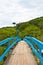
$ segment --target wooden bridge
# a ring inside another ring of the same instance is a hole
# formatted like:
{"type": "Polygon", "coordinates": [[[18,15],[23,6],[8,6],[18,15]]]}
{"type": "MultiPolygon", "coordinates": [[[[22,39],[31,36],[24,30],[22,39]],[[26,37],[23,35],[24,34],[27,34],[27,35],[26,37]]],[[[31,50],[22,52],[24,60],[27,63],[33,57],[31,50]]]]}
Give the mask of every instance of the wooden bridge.
{"type": "Polygon", "coordinates": [[[27,37],[27,35],[23,40],[23,42],[20,37],[9,38],[4,40],[0,42],[0,46],[3,46],[1,45],[6,44],[7,41],[8,43],[7,42],[8,46],[8,47],[0,57],[0,63],[8,52],[9,54],[10,49],[16,44],[18,45],[14,48],[11,54],[8,58],[8,60],[7,58],[4,64],[5,65],[37,65],[37,63],[34,56],[33,57],[33,52],[38,59],[39,59],[40,63],[40,65],[43,65],[43,51],[42,53],[43,49],[43,42],[40,41],[35,38],[31,37],[27,37]],[[12,44],[10,46],[10,40],[12,40],[12,44]],[[17,43],[18,43],[19,44],[17,44],[17,43]],[[31,48],[30,49],[30,47],[31,47],[31,48]]]}
{"type": "Polygon", "coordinates": [[[23,41],[20,41],[15,48],[14,50],[13,48],[13,52],[12,52],[10,57],[7,62],[7,59],[4,65],[37,65],[34,57],[32,54],[31,50],[27,43],[23,41]]]}

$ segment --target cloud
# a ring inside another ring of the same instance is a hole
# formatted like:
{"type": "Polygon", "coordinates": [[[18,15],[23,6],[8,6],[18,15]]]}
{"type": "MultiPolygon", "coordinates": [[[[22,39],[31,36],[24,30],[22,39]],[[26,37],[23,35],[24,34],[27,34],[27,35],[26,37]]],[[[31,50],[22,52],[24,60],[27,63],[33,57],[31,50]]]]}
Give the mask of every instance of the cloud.
{"type": "Polygon", "coordinates": [[[18,3],[22,4],[20,5],[26,8],[35,8],[38,7],[36,8],[41,7],[43,6],[43,0],[22,0],[18,3]]]}
{"type": "Polygon", "coordinates": [[[17,23],[26,21],[31,19],[34,18],[41,16],[43,16],[43,0],[0,0],[0,27],[7,26],[11,26],[12,24],[12,22],[16,22],[17,23]]]}

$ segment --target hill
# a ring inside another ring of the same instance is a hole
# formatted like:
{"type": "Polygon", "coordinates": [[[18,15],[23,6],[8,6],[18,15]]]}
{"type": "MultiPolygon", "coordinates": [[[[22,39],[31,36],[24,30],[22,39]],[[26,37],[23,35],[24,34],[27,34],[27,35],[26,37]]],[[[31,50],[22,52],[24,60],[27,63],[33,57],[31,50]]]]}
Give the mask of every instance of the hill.
{"type": "Polygon", "coordinates": [[[27,36],[26,35],[35,37],[36,38],[42,41],[43,41],[43,17],[39,17],[41,18],[37,18],[23,23],[19,24],[18,23],[19,29],[20,32],[18,33],[22,36],[21,37],[27,36]]]}
{"type": "MultiPolygon", "coordinates": [[[[28,36],[32,36],[42,41],[43,41],[43,17],[40,17],[35,19],[22,23],[20,23],[18,24],[19,34],[22,38],[27,35],[28,36]]],[[[0,28],[0,41],[9,37],[17,36],[16,35],[16,31],[15,27],[7,27],[3,28],[0,28]]]]}

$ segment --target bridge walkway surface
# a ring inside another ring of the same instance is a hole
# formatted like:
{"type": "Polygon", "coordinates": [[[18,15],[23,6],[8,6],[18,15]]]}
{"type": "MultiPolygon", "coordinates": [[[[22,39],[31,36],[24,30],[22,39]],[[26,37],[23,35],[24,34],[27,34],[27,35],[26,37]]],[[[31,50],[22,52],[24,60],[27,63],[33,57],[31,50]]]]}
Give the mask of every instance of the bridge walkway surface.
{"type": "Polygon", "coordinates": [[[14,48],[9,58],[4,64],[5,65],[37,65],[35,58],[33,55],[31,50],[28,44],[24,41],[19,41],[21,42],[18,42],[17,46],[14,48]]]}

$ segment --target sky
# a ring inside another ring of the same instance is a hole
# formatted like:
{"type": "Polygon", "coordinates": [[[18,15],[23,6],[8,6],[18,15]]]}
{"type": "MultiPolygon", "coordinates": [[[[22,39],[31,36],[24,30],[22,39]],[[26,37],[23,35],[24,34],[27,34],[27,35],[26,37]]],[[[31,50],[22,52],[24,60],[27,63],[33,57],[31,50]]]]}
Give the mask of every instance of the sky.
{"type": "Polygon", "coordinates": [[[13,26],[12,22],[13,23],[14,22],[18,23],[27,21],[35,18],[43,16],[43,0],[0,0],[0,28],[3,27],[9,26],[13,26]]]}

